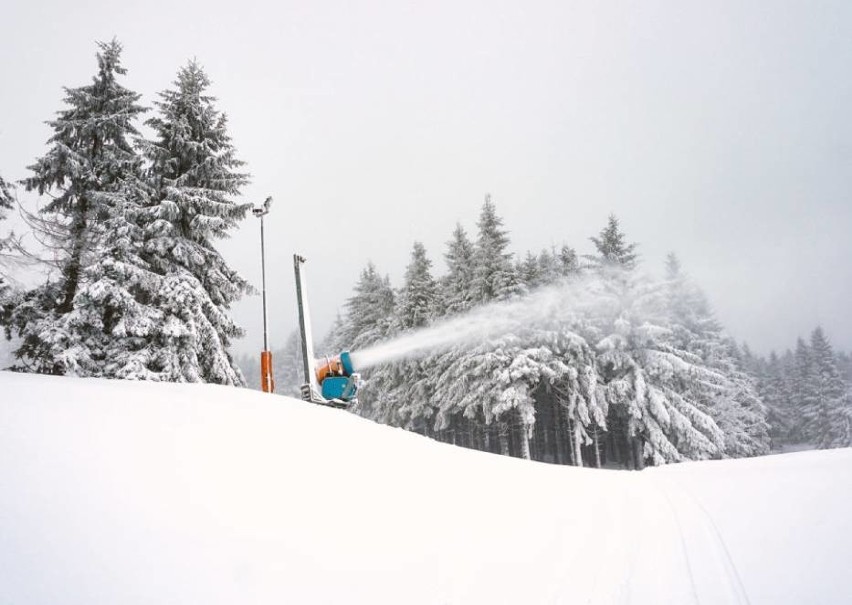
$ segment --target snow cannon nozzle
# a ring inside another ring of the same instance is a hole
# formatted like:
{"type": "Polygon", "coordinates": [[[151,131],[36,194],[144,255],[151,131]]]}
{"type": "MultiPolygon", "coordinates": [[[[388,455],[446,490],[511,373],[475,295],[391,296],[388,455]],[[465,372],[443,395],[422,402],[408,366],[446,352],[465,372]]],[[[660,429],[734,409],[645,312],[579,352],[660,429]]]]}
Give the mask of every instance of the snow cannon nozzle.
{"type": "Polygon", "coordinates": [[[350,354],[347,350],[335,356],[323,358],[316,361],[316,374],[317,382],[321,384],[326,377],[347,377],[351,376],[355,373],[350,354]]]}
{"type": "Polygon", "coordinates": [[[328,400],[349,402],[355,399],[360,382],[360,377],[354,370],[350,354],[347,350],[334,357],[317,360],[315,364],[316,381],[320,387],[322,397],[328,400]]]}
{"type": "Polygon", "coordinates": [[[355,373],[355,371],[352,363],[351,356],[349,351],[344,351],[339,354],[341,362],[345,375],[350,376],[355,373]]]}

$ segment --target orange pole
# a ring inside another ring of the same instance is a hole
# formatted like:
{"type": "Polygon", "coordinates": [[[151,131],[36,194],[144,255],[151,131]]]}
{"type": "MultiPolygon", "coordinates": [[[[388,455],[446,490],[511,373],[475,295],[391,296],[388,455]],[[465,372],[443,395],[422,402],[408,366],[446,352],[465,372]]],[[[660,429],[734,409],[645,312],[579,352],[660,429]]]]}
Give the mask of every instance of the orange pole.
{"type": "Polygon", "coordinates": [[[274,380],[272,370],[272,353],[269,351],[261,351],[261,384],[263,392],[272,393],[274,392],[274,380]]]}

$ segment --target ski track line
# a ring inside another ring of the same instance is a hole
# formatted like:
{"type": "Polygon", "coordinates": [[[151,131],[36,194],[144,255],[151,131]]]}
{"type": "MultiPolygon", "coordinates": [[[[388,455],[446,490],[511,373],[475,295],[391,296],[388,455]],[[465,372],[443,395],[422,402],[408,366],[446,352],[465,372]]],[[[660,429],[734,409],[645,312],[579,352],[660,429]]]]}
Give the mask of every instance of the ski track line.
{"type": "MultiPolygon", "coordinates": [[[[601,561],[597,566],[594,572],[586,603],[629,603],[630,593],[630,583],[634,558],[633,553],[628,557],[623,551],[623,543],[617,538],[625,533],[625,529],[631,526],[627,523],[625,507],[616,505],[612,496],[602,495],[597,498],[599,505],[595,507],[595,511],[606,510],[603,518],[608,520],[607,525],[607,531],[593,533],[591,540],[598,539],[602,532],[604,538],[599,555],[601,561]],[[612,561],[626,560],[628,572],[616,588],[612,586],[612,561]]],[[[631,542],[631,551],[635,550],[636,540],[631,542]]],[[[624,496],[619,493],[619,501],[624,502],[624,496]]]]}
{"type": "Polygon", "coordinates": [[[665,492],[644,472],[636,473],[636,487],[642,503],[640,508],[642,515],[639,526],[643,546],[642,553],[643,558],[638,562],[641,573],[638,587],[642,602],[655,603],[670,603],[699,605],[699,592],[687,545],[684,541],[684,531],[679,519],[675,514],[665,492]],[[666,580],[659,575],[660,566],[671,571],[672,576],[666,580]]]}
{"type": "Polygon", "coordinates": [[[672,513],[672,516],[678,529],[680,546],[684,556],[684,560],[688,575],[692,597],[696,605],[700,605],[701,601],[698,592],[690,556],[685,537],[683,525],[681,522],[680,517],[674,505],[668,492],[658,484],[654,483],[652,478],[652,484],[654,484],[654,488],[662,494],[672,513]]]}
{"type": "MultiPolygon", "coordinates": [[[[653,477],[652,480],[666,496],[674,511],[679,510],[675,505],[676,500],[681,513],[674,513],[679,517],[685,513],[686,525],[682,525],[682,532],[685,548],[689,549],[689,541],[685,540],[689,534],[695,539],[693,561],[702,556],[711,556],[722,572],[726,581],[728,601],[740,605],[750,605],[750,600],[738,570],[720,530],[709,512],[694,495],[671,479],[653,477]],[[706,550],[701,550],[702,543],[706,546],[706,550]]],[[[714,583],[713,588],[722,587],[714,583]]]]}
{"type": "Polygon", "coordinates": [[[745,605],[750,605],[750,600],[739,572],[721,531],[710,513],[697,497],[687,489],[677,485],[676,489],[685,495],[703,514],[704,519],[708,522],[711,529],[723,554],[730,575],[734,580],[738,596],[745,605]]]}

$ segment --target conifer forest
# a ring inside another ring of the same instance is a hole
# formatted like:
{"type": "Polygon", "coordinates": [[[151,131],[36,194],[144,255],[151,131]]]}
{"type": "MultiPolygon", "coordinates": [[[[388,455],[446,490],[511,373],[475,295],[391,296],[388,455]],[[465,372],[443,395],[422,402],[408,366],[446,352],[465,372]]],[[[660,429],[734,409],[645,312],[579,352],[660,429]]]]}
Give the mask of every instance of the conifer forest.
{"type": "MultiPolygon", "coordinates": [[[[472,236],[460,224],[449,237],[443,255],[447,271],[437,276],[422,243],[414,242],[402,285],[395,288],[373,263],[368,263],[320,351],[355,350],[468,313],[553,288],[560,297],[575,290],[583,294],[583,304],[564,316],[413,359],[398,360],[369,370],[355,412],[381,423],[402,427],[444,442],[494,453],[560,464],[635,468],[678,461],[753,456],[794,449],[852,446],[852,357],[833,349],[824,331],[817,326],[807,340],[799,339],[794,350],[761,358],[726,334],[701,289],[691,281],[675,254],[670,254],[659,278],[651,277],[639,261],[638,244],[630,242],[614,215],[591,241],[590,253],[582,255],[568,245],[515,258],[508,250],[509,236],[492,200],[487,196],[472,236]]],[[[276,354],[276,372],[282,392],[298,395],[300,348],[296,331],[276,354]]],[[[244,358],[246,373],[257,374],[251,359],[244,358]]]]}
{"type": "MultiPolygon", "coordinates": [[[[518,256],[510,251],[509,231],[490,196],[485,197],[476,226],[457,226],[439,252],[413,241],[403,282],[394,286],[375,263],[367,262],[329,334],[316,346],[319,353],[355,351],[480,311],[487,313],[542,292],[581,300],[576,305],[514,327],[368,368],[354,414],[459,446],[549,463],[633,469],[681,461],[753,456],[792,449],[852,447],[852,356],[833,348],[830,335],[818,326],[783,351],[761,356],[726,332],[705,295],[673,253],[662,267],[648,266],[626,227],[613,214],[587,242],[571,242],[518,256]]],[[[235,359],[232,345],[244,333],[232,317],[232,304],[255,289],[226,262],[215,244],[238,228],[250,206],[238,200],[249,176],[228,134],[228,121],[209,92],[210,78],[195,60],[185,63],[150,108],[140,104],[141,95],[124,87],[120,42],[99,43],[94,74],[89,84],[66,88],[63,105],[48,123],[52,132],[45,153],[28,167],[28,177],[16,183],[0,179],[0,222],[19,208],[27,233],[0,230],[0,324],[13,349],[14,371],[133,380],[213,383],[242,387],[259,375],[255,358],[235,359]],[[32,287],[10,280],[9,267],[18,262],[38,267],[46,278],[32,287]],[[16,190],[36,193],[43,202],[35,208],[16,203],[16,190]],[[25,233],[37,246],[22,244],[25,233]]],[[[274,355],[278,393],[299,396],[301,350],[296,331],[274,355]]]]}

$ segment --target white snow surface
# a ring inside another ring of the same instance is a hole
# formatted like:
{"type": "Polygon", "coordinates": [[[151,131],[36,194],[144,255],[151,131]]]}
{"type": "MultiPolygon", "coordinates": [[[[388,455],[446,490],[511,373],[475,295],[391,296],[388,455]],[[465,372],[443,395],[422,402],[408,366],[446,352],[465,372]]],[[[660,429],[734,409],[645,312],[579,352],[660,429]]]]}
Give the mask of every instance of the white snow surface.
{"type": "Polygon", "coordinates": [[[852,556],[852,450],[806,452],[753,459],[689,463],[634,472],[557,467],[466,450],[379,425],[341,411],[247,390],[205,385],[173,385],[35,376],[0,372],[0,604],[380,603],[809,603],[852,603],[849,567],[852,556]]]}

